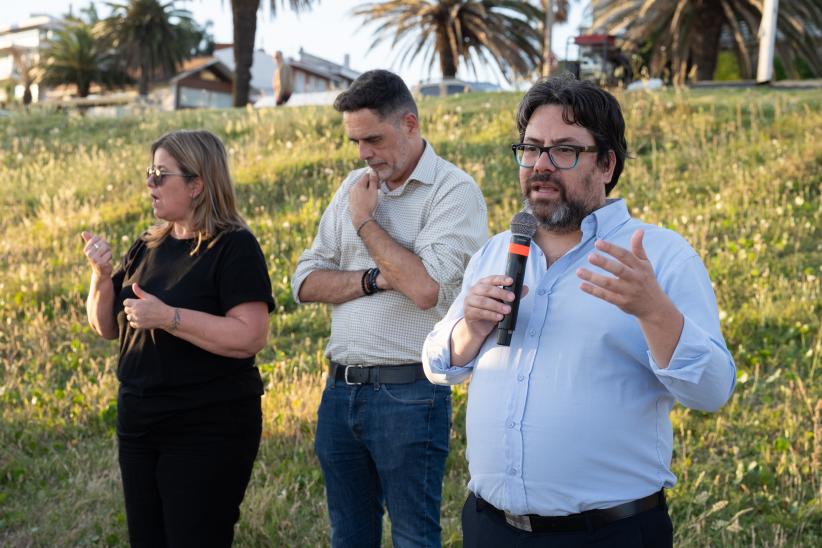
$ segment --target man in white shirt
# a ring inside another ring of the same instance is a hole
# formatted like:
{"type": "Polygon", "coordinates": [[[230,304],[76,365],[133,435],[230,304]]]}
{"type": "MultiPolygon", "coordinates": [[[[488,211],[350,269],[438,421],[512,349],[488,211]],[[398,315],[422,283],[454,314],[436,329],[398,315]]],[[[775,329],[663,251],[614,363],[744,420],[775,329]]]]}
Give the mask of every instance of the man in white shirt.
{"type": "Polygon", "coordinates": [[[487,238],[487,215],[482,194],[471,177],[435,154],[432,146],[421,137],[416,104],[402,79],[386,70],[364,72],[335,102],[350,140],[368,166],[354,171],[345,179],[323,215],[313,245],[300,258],[291,283],[296,301],[332,303],[331,333],[326,352],[330,362],[328,381],[319,410],[315,447],[325,478],[333,547],[368,547],[380,545],[383,505],[391,517],[393,546],[440,546],[439,511],[450,424],[450,388],[431,384],[425,377],[419,358],[425,336],[443,315],[459,290],[467,260],[487,238]]]}

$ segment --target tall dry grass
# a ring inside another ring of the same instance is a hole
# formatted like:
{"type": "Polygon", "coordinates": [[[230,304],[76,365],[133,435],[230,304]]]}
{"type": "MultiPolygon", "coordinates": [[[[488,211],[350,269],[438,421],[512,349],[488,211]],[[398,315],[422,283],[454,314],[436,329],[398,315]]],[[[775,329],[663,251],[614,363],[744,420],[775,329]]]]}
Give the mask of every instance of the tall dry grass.
{"type": "MultiPolygon", "coordinates": [[[[86,228],[104,233],[119,253],[152,221],[140,170],[149,162],[147,145],[165,130],[197,126],[217,132],[228,144],[241,205],[267,257],[278,306],[271,320],[271,343],[257,358],[266,383],[264,438],[237,530],[238,546],[327,546],[322,478],[312,448],[329,317],[324,306],[297,307],[290,296],[289,277],[299,253],[311,243],[319,217],[345,173],[357,164],[354,150],[346,143],[338,115],[327,108],[194,112],[112,120],[35,113],[0,120],[0,401],[0,546],[125,545],[126,534],[112,426],[116,411],[115,346],[95,338],[85,323],[83,305],[88,277],[78,233],[86,228]]],[[[821,234],[822,100],[812,92],[745,91],[671,92],[622,96],[633,155],[617,189],[638,217],[672,228],[686,236],[707,263],[718,296],[724,333],[739,368],[737,391],[720,414],[706,414],[675,407],[672,417],[676,433],[674,469],[680,480],[669,496],[679,546],[822,546],[822,373],[821,234]]],[[[516,170],[507,147],[514,139],[515,94],[477,94],[421,103],[422,129],[439,153],[471,173],[484,190],[492,232],[503,230],[519,205],[516,170]]],[[[454,391],[454,425],[447,467],[442,516],[445,545],[460,546],[459,513],[465,493],[464,387],[454,391]]]]}

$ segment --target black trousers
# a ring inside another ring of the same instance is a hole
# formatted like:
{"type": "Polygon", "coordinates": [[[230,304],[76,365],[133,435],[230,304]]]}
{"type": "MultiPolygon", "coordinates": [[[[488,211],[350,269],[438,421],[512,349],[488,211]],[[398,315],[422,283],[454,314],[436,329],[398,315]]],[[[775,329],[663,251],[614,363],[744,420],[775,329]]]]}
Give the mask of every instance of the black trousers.
{"type": "Polygon", "coordinates": [[[628,518],[616,521],[594,531],[531,533],[514,528],[506,522],[504,517],[492,512],[477,509],[476,498],[473,494],[469,494],[462,511],[462,521],[464,548],[561,548],[584,547],[613,548],[670,548],[673,542],[672,533],[672,525],[667,509],[664,505],[628,518]]]}
{"type": "Polygon", "coordinates": [[[261,438],[262,418],[260,397],[254,397],[201,407],[179,413],[154,426],[147,434],[137,437],[120,434],[119,439],[119,461],[122,476],[130,544],[134,547],[228,547],[232,543],[235,524],[239,518],[239,507],[249,480],[261,438]]]}

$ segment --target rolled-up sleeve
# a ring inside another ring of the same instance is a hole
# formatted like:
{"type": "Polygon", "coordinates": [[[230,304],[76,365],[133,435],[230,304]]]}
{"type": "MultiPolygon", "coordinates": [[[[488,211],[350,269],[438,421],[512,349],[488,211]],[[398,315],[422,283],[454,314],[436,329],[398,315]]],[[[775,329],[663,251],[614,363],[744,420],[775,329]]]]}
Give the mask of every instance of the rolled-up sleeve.
{"type": "Polygon", "coordinates": [[[414,252],[421,260],[428,274],[439,285],[438,302],[448,306],[458,293],[466,266],[471,257],[487,239],[487,211],[481,191],[471,179],[461,179],[444,188],[442,193],[434,198],[427,221],[415,241],[414,252]]]}
{"type": "Polygon", "coordinates": [[[648,357],[652,370],[660,381],[679,402],[687,407],[707,411],[716,411],[730,398],[736,382],[736,369],[734,361],[721,334],[716,301],[708,275],[699,257],[693,255],[673,269],[673,277],[664,284],[663,288],[683,315],[684,323],[680,338],[668,366],[664,369],[659,367],[648,351],[648,357]]]}
{"type": "Polygon", "coordinates": [[[291,286],[293,298],[298,304],[302,304],[299,298],[299,292],[302,284],[312,271],[321,270],[340,270],[340,258],[341,248],[338,238],[339,231],[337,226],[341,219],[339,209],[341,202],[341,196],[346,186],[345,182],[337,191],[332,199],[331,203],[324,212],[320,221],[317,234],[310,248],[304,251],[298,260],[296,268],[291,280],[291,286]]]}
{"type": "Polygon", "coordinates": [[[456,325],[464,316],[464,301],[469,289],[475,282],[478,265],[482,255],[481,249],[471,259],[465,271],[462,283],[462,289],[450,307],[444,318],[437,323],[427,337],[423,346],[421,359],[426,376],[431,383],[443,385],[452,385],[461,383],[471,375],[475,361],[473,360],[464,366],[452,367],[450,350],[451,346],[451,335],[456,325]]]}

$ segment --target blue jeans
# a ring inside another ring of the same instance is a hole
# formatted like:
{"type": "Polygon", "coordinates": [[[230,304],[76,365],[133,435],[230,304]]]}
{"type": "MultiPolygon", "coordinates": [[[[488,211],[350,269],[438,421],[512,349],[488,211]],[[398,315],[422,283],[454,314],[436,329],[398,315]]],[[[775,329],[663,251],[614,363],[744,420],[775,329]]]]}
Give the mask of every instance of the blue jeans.
{"type": "Polygon", "coordinates": [[[439,547],[441,530],[439,522],[442,485],[449,438],[451,407],[450,387],[432,385],[426,379],[407,384],[369,384],[354,386],[329,378],[319,408],[315,447],[324,475],[331,528],[332,547],[379,547],[381,542],[383,506],[387,507],[392,525],[392,539],[395,547],[439,547]]]}

